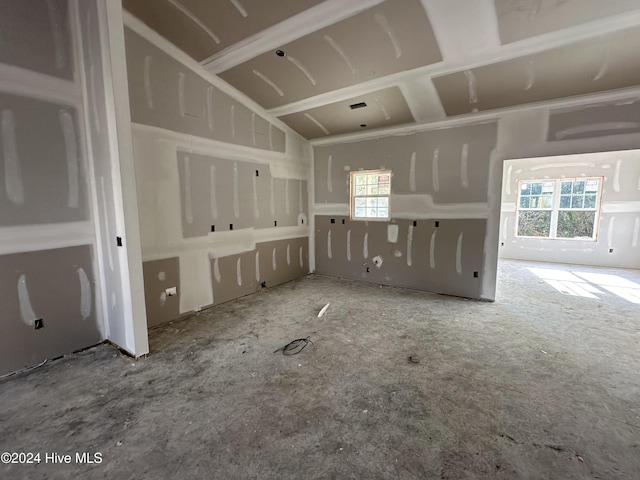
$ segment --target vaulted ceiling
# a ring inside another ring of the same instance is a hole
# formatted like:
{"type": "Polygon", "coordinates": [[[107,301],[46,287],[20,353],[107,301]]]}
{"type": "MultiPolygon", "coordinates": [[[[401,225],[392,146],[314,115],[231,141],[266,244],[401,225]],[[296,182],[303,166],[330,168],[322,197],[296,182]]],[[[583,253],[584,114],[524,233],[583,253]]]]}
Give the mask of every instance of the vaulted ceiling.
{"type": "Polygon", "coordinates": [[[312,139],[396,125],[436,121],[457,116],[640,86],[640,0],[235,0],[123,0],[124,8],[199,62],[207,70],[220,76],[308,139],[312,139]]]}

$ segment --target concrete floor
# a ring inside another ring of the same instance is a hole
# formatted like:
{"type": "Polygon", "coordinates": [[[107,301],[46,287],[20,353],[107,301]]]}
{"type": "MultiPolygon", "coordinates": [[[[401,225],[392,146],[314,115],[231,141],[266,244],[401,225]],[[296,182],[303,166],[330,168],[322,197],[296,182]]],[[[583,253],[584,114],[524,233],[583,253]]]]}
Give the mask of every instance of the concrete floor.
{"type": "Polygon", "coordinates": [[[0,382],[0,452],[41,452],[40,464],[0,466],[0,479],[38,478],[393,479],[640,479],[640,307],[612,293],[596,294],[597,298],[563,295],[526,267],[610,273],[640,285],[640,272],[501,261],[497,302],[492,304],[318,276],[310,276],[194,315],[150,331],[151,356],[136,362],[108,345],[102,345],[0,382]],[[310,335],[313,344],[294,357],[272,352],[292,340],[310,335]],[[101,453],[101,464],[76,464],[75,452],[101,453]],[[46,463],[44,453],[72,454],[70,465],[46,463]],[[320,320],[317,313],[327,301],[332,304],[320,320]],[[418,357],[420,363],[410,363],[408,356],[418,357]]]}

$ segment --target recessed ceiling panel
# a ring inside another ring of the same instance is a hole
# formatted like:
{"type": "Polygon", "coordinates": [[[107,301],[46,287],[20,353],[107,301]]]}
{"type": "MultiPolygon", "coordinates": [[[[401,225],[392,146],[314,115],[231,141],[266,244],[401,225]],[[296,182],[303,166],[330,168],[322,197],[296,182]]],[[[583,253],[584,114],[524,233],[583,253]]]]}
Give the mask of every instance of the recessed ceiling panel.
{"type": "Polygon", "coordinates": [[[123,0],[124,8],[195,59],[201,61],[229,46],[322,2],[322,0],[281,0],[269,2],[260,0],[123,0]]]}
{"type": "Polygon", "coordinates": [[[635,86],[640,84],[640,64],[637,60],[640,41],[640,28],[635,27],[577,43],[520,58],[437,77],[433,81],[448,116],[487,110],[635,86]]]}
{"type": "Polygon", "coordinates": [[[280,47],[284,55],[279,57],[275,52],[268,52],[220,74],[222,78],[255,100],[265,108],[275,107],[362,82],[441,61],[442,57],[427,16],[419,0],[408,0],[400,2],[386,2],[345,20],[280,47]]]}
{"type": "Polygon", "coordinates": [[[526,38],[554,31],[632,10],[640,8],[639,0],[494,0],[496,9],[501,40],[503,44],[514,42],[526,38]]]}
{"type": "Polygon", "coordinates": [[[414,119],[404,98],[399,88],[393,87],[312,109],[280,117],[280,119],[307,139],[372,129],[413,122],[414,119]]]}

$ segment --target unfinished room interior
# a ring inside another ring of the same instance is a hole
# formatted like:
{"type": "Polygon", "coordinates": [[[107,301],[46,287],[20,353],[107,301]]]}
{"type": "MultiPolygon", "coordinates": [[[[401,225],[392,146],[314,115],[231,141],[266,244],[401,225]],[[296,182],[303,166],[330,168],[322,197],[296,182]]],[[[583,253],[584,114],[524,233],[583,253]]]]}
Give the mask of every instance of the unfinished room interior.
{"type": "Polygon", "coordinates": [[[316,479],[639,479],[640,463],[640,1],[625,0],[0,0],[0,479],[127,478],[316,479]]]}

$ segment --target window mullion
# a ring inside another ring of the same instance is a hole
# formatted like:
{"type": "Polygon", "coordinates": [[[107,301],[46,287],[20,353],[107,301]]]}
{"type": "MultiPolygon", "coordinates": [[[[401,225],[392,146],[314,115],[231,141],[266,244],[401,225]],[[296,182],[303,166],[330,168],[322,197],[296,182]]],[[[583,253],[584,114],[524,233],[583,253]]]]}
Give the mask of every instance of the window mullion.
{"type": "Polygon", "coordinates": [[[552,203],[551,221],[550,230],[550,238],[554,239],[557,238],[557,230],[558,216],[560,201],[560,192],[561,180],[556,179],[554,182],[553,198],[552,203]]]}

